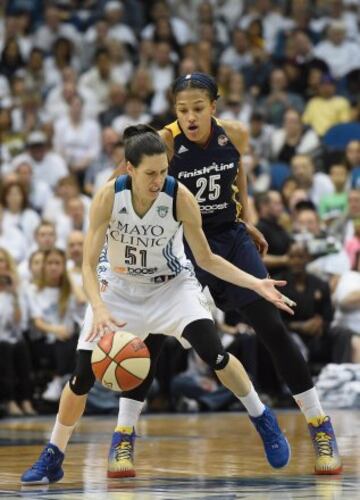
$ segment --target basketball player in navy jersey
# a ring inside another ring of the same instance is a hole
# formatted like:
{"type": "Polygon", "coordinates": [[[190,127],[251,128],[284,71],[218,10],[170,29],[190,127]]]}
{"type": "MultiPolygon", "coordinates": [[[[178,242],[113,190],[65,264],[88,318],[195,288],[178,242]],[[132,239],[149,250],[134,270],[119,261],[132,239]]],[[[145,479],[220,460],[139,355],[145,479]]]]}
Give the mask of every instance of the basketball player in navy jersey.
{"type": "MultiPolygon", "coordinates": [[[[205,235],[213,252],[223,257],[240,269],[260,278],[265,278],[268,274],[260,256],[267,252],[267,244],[261,233],[248,223],[248,208],[246,175],[241,164],[241,157],[248,149],[248,133],[240,122],[214,119],[218,89],[214,78],[202,73],[193,73],[179,78],[174,82],[173,91],[177,120],[159,131],[166,145],[169,162],[169,173],[186,186],[194,195],[200,207],[205,235]],[[236,210],[241,204],[241,221],[236,210]],[[237,194],[239,204],[235,200],[234,187],[237,194]]],[[[268,350],[280,374],[289,387],[308,424],[316,456],[315,474],[337,474],[341,472],[342,466],[331,421],[324,413],[305,361],[286,329],[277,308],[250,290],[236,287],[198,267],[188,247],[187,254],[194,263],[197,277],[203,286],[208,286],[217,306],[224,311],[239,310],[247,319],[268,350]]],[[[120,398],[118,426],[125,422],[131,428],[135,425],[140,414],[143,403],[136,388],[120,398]]]]}
{"type": "MultiPolygon", "coordinates": [[[[77,422],[83,413],[88,393],[95,381],[91,366],[91,354],[97,339],[110,330],[116,331],[126,324],[128,330],[145,339],[151,354],[150,374],[145,381],[152,381],[158,348],[165,334],[174,336],[185,346],[193,346],[198,355],[214,369],[219,379],[244,405],[263,442],[267,460],[275,468],[285,467],[290,458],[290,446],[279,428],[274,414],[260,400],[240,362],[223,349],[200,285],[196,279],[191,264],[186,257],[183,244],[184,234],[196,262],[200,267],[237,287],[249,288],[281,309],[292,313],[284,297],[275,287],[286,283],[265,278],[258,278],[242,271],[211,251],[203,232],[199,207],[194,197],[187,188],[168,175],[168,162],[165,146],[158,133],[149,127],[139,125],[125,130],[124,137],[128,173],[108,182],[96,195],[91,206],[89,230],[85,238],[83,268],[84,287],[90,302],[79,338],[76,370],[62,392],[58,414],[50,439],[37,461],[21,477],[22,484],[41,484],[59,481],[63,476],[62,464],[67,444],[77,422]],[[102,277],[102,290],[100,291],[96,269],[106,241],[109,267],[102,277]],[[152,336],[149,332],[164,332],[152,336]],[[151,338],[158,339],[152,345],[151,338]]],[[[132,453],[135,435],[124,423],[114,435],[110,453],[109,477],[135,476],[132,453]]],[[[146,395],[147,385],[143,383],[142,400],[146,395]]]]}

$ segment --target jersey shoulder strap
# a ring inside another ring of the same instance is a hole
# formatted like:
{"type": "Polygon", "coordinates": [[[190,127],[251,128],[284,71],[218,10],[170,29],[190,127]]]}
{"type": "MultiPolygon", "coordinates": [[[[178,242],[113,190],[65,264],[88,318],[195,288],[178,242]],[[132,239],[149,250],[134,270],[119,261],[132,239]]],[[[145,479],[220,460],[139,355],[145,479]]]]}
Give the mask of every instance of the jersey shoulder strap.
{"type": "Polygon", "coordinates": [[[115,193],[117,193],[126,189],[127,188],[129,176],[127,174],[123,174],[125,175],[118,176],[115,181],[115,193]]]}

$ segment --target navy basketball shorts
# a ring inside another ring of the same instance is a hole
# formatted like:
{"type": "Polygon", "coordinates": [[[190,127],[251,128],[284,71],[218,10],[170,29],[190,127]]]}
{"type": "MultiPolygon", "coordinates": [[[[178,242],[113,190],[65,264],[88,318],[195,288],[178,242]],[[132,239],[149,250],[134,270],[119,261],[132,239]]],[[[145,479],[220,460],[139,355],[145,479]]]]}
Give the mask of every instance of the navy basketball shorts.
{"type": "MultiPolygon", "coordinates": [[[[232,228],[217,234],[206,235],[211,249],[215,254],[219,255],[240,269],[259,278],[267,278],[268,272],[254,243],[248,234],[244,223],[238,223],[232,228]]],[[[259,295],[249,289],[236,286],[230,283],[226,282],[195,266],[196,275],[203,287],[208,286],[211,294],[217,307],[226,312],[231,310],[238,309],[254,301],[259,299],[259,295]]]]}

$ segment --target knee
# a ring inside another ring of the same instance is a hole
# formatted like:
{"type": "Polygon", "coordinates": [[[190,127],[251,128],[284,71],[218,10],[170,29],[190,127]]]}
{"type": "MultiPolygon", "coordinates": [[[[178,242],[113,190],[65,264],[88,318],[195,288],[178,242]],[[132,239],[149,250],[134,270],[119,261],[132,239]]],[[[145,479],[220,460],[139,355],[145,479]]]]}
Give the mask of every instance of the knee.
{"type": "Polygon", "coordinates": [[[80,351],[78,354],[75,370],[71,377],[69,382],[69,386],[73,393],[77,395],[84,395],[88,393],[91,389],[95,381],[95,377],[91,365],[91,351],[80,351]]]}

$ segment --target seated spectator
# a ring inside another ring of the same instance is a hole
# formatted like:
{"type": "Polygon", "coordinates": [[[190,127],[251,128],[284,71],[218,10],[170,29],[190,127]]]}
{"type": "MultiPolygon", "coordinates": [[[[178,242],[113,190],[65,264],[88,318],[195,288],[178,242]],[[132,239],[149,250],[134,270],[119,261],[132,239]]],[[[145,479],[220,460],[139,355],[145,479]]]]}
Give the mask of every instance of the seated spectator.
{"type": "Polygon", "coordinates": [[[126,172],[126,165],[124,161],[124,146],[123,142],[119,141],[114,147],[111,157],[112,163],[106,168],[97,174],[95,178],[94,183],[93,190],[94,188],[94,193],[102,186],[107,182],[112,175],[115,169],[121,167],[121,174],[119,171],[118,175],[125,174],[126,172]]]}
{"type": "Polygon", "coordinates": [[[351,175],[351,187],[355,189],[360,187],[360,140],[353,140],[348,143],[345,150],[345,163],[349,170],[351,175]]]}
{"type": "Polygon", "coordinates": [[[35,131],[30,133],[27,139],[27,152],[15,157],[13,161],[13,168],[21,162],[28,162],[31,164],[33,171],[33,176],[35,181],[40,180],[47,183],[50,188],[54,188],[58,180],[68,174],[68,168],[63,158],[57,153],[53,151],[48,143],[48,140],[45,133],[41,131],[35,131]]]}
{"type": "Polygon", "coordinates": [[[297,204],[295,211],[294,232],[294,239],[306,245],[311,260],[307,265],[307,271],[317,276],[324,281],[329,281],[332,290],[338,277],[338,276],[350,269],[350,261],[345,251],[342,247],[341,242],[329,234],[325,226],[322,226],[319,215],[314,205],[308,202],[301,202],[297,204]]]}
{"type": "Polygon", "coordinates": [[[70,234],[74,229],[82,232],[86,232],[88,228],[88,218],[86,215],[86,209],[81,196],[75,196],[66,201],[65,206],[65,215],[59,215],[55,221],[58,238],[58,245],[62,248],[66,248],[66,243],[70,234]]]}
{"type": "Polygon", "coordinates": [[[57,237],[55,227],[53,223],[45,220],[40,222],[34,233],[34,245],[31,247],[29,247],[26,255],[21,262],[18,267],[18,271],[20,276],[22,280],[30,281],[31,277],[31,273],[30,273],[28,256],[34,252],[38,250],[43,252],[47,252],[55,247],[57,237]]]}
{"type": "Polygon", "coordinates": [[[268,96],[261,101],[261,104],[268,122],[277,127],[281,127],[285,111],[289,108],[294,108],[300,113],[302,113],[304,108],[304,102],[301,96],[288,91],[288,81],[284,70],[280,68],[274,68],[270,75],[270,90],[268,96]]]}
{"type": "Polygon", "coordinates": [[[344,247],[346,252],[347,252],[350,262],[351,268],[353,269],[356,263],[356,259],[357,255],[360,251],[360,218],[358,218],[353,220],[354,230],[354,236],[346,241],[344,247]]]}
{"type": "Polygon", "coordinates": [[[351,270],[341,275],[333,294],[333,300],[335,308],[335,312],[334,325],[340,327],[349,329],[356,334],[352,339],[353,359],[353,363],[360,363],[360,337],[359,333],[360,311],[360,251],[356,255],[354,264],[351,270]]]}
{"type": "Polygon", "coordinates": [[[119,141],[119,136],[111,127],[107,127],[102,129],[101,136],[102,147],[101,151],[98,156],[90,165],[87,169],[85,173],[85,184],[84,191],[90,196],[94,194],[94,186],[95,180],[97,175],[104,171],[109,169],[113,169],[113,163],[112,154],[114,149],[119,141]]]}
{"type": "Polygon", "coordinates": [[[151,120],[151,116],[146,111],[145,104],[137,95],[133,95],[129,94],[125,106],[125,113],[116,118],[112,123],[111,127],[115,130],[117,134],[121,137],[126,127],[140,123],[149,123],[151,120]]]}
{"type": "Polygon", "coordinates": [[[33,244],[34,232],[40,221],[39,215],[32,209],[28,207],[28,202],[26,193],[22,185],[19,181],[5,183],[1,195],[1,203],[3,206],[3,219],[2,223],[5,229],[7,228],[11,230],[11,228],[15,227],[19,229],[25,237],[27,245],[30,246],[33,244]]]}
{"type": "Polygon", "coordinates": [[[327,35],[326,39],[320,42],[314,49],[314,53],[316,57],[322,60],[329,66],[331,74],[334,78],[339,79],[347,75],[351,70],[360,68],[360,56],[358,48],[358,43],[346,39],[347,34],[345,24],[340,20],[333,20],[327,30],[327,35]]]}
{"type": "Polygon", "coordinates": [[[11,256],[4,248],[0,248],[0,347],[2,358],[0,365],[0,399],[6,403],[6,411],[9,416],[35,415],[36,413],[32,405],[32,371],[30,354],[26,343],[23,337],[24,324],[22,295],[15,263],[11,256]]]}
{"type": "Polygon", "coordinates": [[[108,23],[109,27],[108,37],[125,44],[135,49],[137,45],[137,41],[134,33],[131,27],[123,22],[124,6],[123,2],[119,0],[110,0],[105,4],[104,11],[104,20],[108,23]]]}
{"type": "Polygon", "coordinates": [[[295,155],[307,155],[314,156],[320,147],[320,142],[316,133],[311,128],[303,126],[301,119],[301,115],[296,109],[288,109],[284,114],[283,127],[277,130],[275,130],[272,136],[272,147],[271,156],[274,161],[283,162],[289,164],[295,155]]]}
{"type": "Polygon", "coordinates": [[[334,193],[334,186],[328,175],[322,172],[315,172],[315,169],[313,161],[309,155],[301,154],[293,156],[291,163],[292,175],[300,189],[305,189],[310,200],[318,207],[320,200],[326,195],[334,193]]]}
{"type": "Polygon", "coordinates": [[[219,115],[219,119],[230,120],[235,120],[240,121],[246,124],[249,124],[252,113],[252,107],[250,103],[246,100],[245,96],[239,93],[232,93],[227,96],[225,100],[225,104],[224,108],[219,115]]]}
{"type": "Polygon", "coordinates": [[[290,236],[280,223],[280,219],[284,209],[280,193],[274,191],[270,191],[266,193],[258,195],[255,202],[259,216],[259,220],[256,227],[261,231],[269,245],[267,254],[263,258],[265,264],[273,276],[285,270],[288,264],[288,252],[291,242],[290,236]]]}
{"type": "Polygon", "coordinates": [[[337,218],[329,227],[329,232],[336,238],[345,243],[355,235],[354,221],[360,218],[360,189],[351,189],[347,194],[347,200],[348,208],[347,212],[343,215],[337,218]]]}
{"type": "Polygon", "coordinates": [[[284,294],[296,302],[293,316],[284,315],[284,320],[287,324],[289,331],[296,335],[303,345],[302,351],[310,363],[318,363],[325,364],[335,362],[335,363],[352,362],[351,344],[354,333],[345,329],[331,329],[330,327],[333,317],[333,310],[331,301],[330,290],[328,284],[305,270],[310,256],[305,246],[295,242],[289,249],[289,270],[282,276],[288,282],[283,289],[284,294]]]}
{"type": "Polygon", "coordinates": [[[20,50],[20,47],[16,38],[14,37],[9,37],[6,41],[2,49],[0,57],[0,73],[10,80],[17,70],[24,67],[24,60],[20,50]]]}
{"type": "Polygon", "coordinates": [[[74,317],[76,290],[69,279],[66,269],[66,257],[64,252],[55,248],[45,253],[42,273],[39,283],[28,286],[28,297],[30,309],[30,314],[33,326],[31,337],[35,356],[45,355],[51,360],[52,370],[52,378],[41,398],[50,401],[58,401],[61,393],[64,378],[73,372],[75,361],[75,350],[77,339],[74,317]]]}
{"type": "Polygon", "coordinates": [[[70,66],[79,72],[80,68],[80,61],[75,53],[74,46],[70,39],[64,37],[60,37],[55,40],[51,49],[51,56],[46,57],[44,64],[44,71],[46,90],[48,90],[61,83],[62,79],[62,71],[66,68],[70,66]]]}
{"type": "Polygon", "coordinates": [[[345,165],[339,164],[334,164],[330,166],[329,175],[335,189],[334,193],[327,194],[320,198],[319,209],[319,213],[322,219],[328,224],[339,216],[344,215],[347,211],[347,206],[348,198],[347,194],[348,180],[348,171],[345,165]]]}
{"type": "Polygon", "coordinates": [[[20,160],[14,162],[14,169],[15,177],[22,186],[31,207],[38,212],[42,211],[46,203],[52,196],[52,190],[48,184],[40,179],[34,179],[33,172],[33,168],[31,162],[27,160],[20,160]]]}
{"type": "Polygon", "coordinates": [[[262,164],[268,164],[270,156],[271,147],[273,132],[273,127],[265,122],[263,114],[255,110],[250,117],[249,130],[249,141],[252,149],[257,156],[259,160],[262,164]]]}
{"type": "Polygon", "coordinates": [[[84,233],[78,230],[72,230],[68,237],[67,244],[67,270],[70,281],[73,282],[73,286],[77,288],[76,302],[76,306],[74,318],[79,328],[81,328],[85,315],[85,312],[88,301],[83,288],[82,267],[83,257],[84,233]]]}
{"type": "Polygon", "coordinates": [[[8,224],[4,226],[3,220],[4,214],[4,210],[2,205],[0,203],[0,247],[8,251],[13,259],[18,263],[25,258],[27,250],[27,244],[25,236],[22,234],[21,230],[14,226],[8,224]]]}
{"type": "Polygon", "coordinates": [[[56,121],[54,125],[54,134],[53,141],[55,151],[61,155],[65,160],[70,170],[77,178],[82,189],[84,184],[85,171],[100,153],[101,143],[101,132],[98,122],[93,119],[86,118],[83,113],[83,100],[79,95],[75,95],[70,102],[70,106],[68,115],[56,121]]]}
{"type": "Polygon", "coordinates": [[[55,189],[55,196],[52,196],[43,207],[43,218],[48,221],[55,223],[58,217],[66,215],[66,204],[71,198],[80,196],[84,204],[87,214],[92,200],[86,195],[80,193],[80,188],[77,179],[72,174],[59,180],[55,189]]]}
{"type": "Polygon", "coordinates": [[[304,123],[311,126],[321,138],[333,125],[340,123],[346,123],[350,121],[350,105],[348,100],[344,97],[336,95],[336,89],[335,82],[330,75],[323,74],[320,81],[317,95],[311,98],[306,105],[302,118],[304,123]]]}
{"type": "Polygon", "coordinates": [[[244,68],[252,63],[252,56],[248,37],[246,31],[239,28],[234,28],[232,35],[232,41],[231,45],[224,50],[220,57],[220,62],[231,67],[234,71],[239,72],[244,68]]]}
{"type": "Polygon", "coordinates": [[[102,128],[109,128],[114,119],[121,115],[124,110],[124,105],[126,100],[127,94],[125,88],[121,84],[115,83],[111,85],[109,92],[109,102],[107,107],[104,111],[99,114],[99,121],[102,128]]]}

